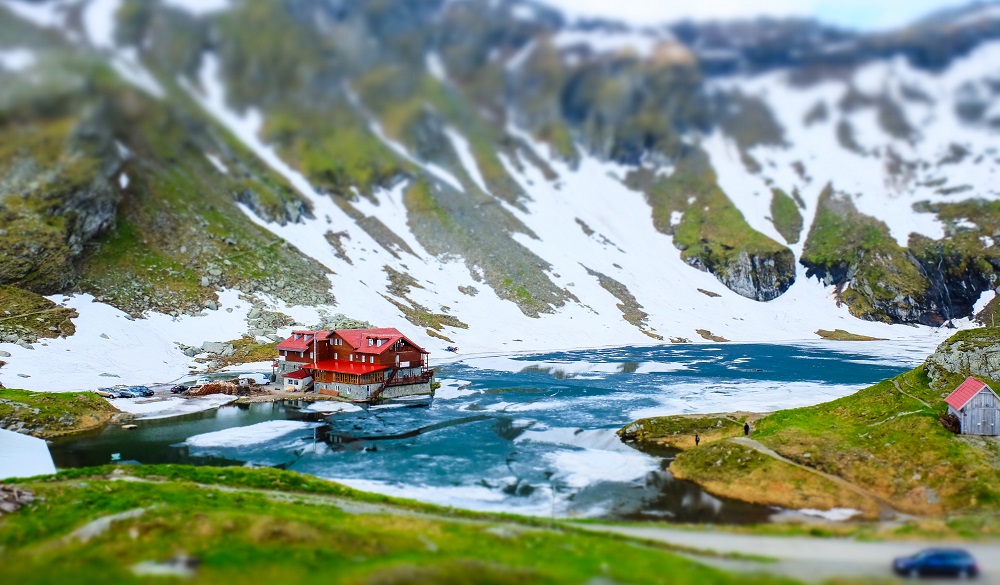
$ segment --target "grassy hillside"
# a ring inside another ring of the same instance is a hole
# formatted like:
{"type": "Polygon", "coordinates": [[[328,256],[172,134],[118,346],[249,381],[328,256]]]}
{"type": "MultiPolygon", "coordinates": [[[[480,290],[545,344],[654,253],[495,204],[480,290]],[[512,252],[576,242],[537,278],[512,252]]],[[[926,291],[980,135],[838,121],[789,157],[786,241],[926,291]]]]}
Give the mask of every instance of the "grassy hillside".
{"type": "Polygon", "coordinates": [[[48,478],[17,482],[20,487],[34,491],[37,503],[0,519],[0,580],[6,583],[165,582],[162,576],[140,576],[138,572],[163,570],[163,562],[181,555],[198,560],[188,575],[193,583],[586,583],[735,583],[760,584],[789,582],[768,577],[731,575],[696,564],[660,548],[595,534],[546,529],[536,522],[456,512],[359,492],[325,481],[274,469],[198,468],[179,466],[79,469],[48,478]],[[94,520],[122,515],[102,530],[94,520]]]}
{"type": "MultiPolygon", "coordinates": [[[[937,419],[947,411],[943,399],[965,377],[965,371],[942,376],[933,385],[924,365],[847,397],[810,407],[780,411],[752,420],[752,438],[789,461],[769,461],[769,481],[760,481],[739,445],[731,437],[743,434],[735,422],[745,419],[721,416],[656,418],[637,421],[621,430],[620,435],[645,444],[668,444],[683,450],[670,467],[677,475],[699,482],[714,492],[750,500],[795,506],[797,494],[782,495],[769,487],[781,477],[790,482],[803,468],[845,480],[875,500],[887,502],[899,512],[940,519],[958,533],[1000,535],[1000,440],[953,435],[937,419]],[[701,432],[702,446],[693,449],[693,432],[701,432]]],[[[859,507],[840,494],[840,485],[830,481],[823,490],[824,507],[859,507]]],[[[955,337],[983,344],[997,344],[995,330],[962,331],[955,337]]]]}

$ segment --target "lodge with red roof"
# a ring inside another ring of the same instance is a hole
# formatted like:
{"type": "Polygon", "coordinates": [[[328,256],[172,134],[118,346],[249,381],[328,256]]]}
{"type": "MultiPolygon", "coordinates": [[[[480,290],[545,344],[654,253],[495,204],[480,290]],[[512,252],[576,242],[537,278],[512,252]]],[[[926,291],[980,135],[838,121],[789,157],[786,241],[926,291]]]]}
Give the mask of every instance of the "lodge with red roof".
{"type": "Polygon", "coordinates": [[[969,377],[950,394],[945,400],[948,405],[948,413],[956,416],[960,423],[961,434],[996,436],[1000,431],[1000,397],[985,383],[974,377],[969,377]]]}
{"type": "Polygon", "coordinates": [[[311,388],[322,394],[340,397],[353,401],[369,402],[382,399],[406,396],[432,395],[433,370],[428,369],[427,358],[430,354],[394,328],[377,328],[373,329],[325,330],[298,330],[276,346],[279,354],[277,375],[287,390],[307,390],[311,388]]]}

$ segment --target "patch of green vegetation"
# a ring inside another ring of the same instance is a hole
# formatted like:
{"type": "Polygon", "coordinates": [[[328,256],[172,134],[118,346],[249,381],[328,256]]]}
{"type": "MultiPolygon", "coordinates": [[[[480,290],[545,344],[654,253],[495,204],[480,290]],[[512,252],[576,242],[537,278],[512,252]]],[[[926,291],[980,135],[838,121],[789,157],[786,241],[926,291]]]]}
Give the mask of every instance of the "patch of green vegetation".
{"type": "MultiPolygon", "coordinates": [[[[503,132],[494,125],[484,121],[481,115],[468,99],[454,88],[445,86],[431,76],[424,76],[421,85],[422,94],[441,116],[458,129],[467,140],[478,170],[490,193],[511,204],[525,209],[521,200],[525,195],[518,183],[509,174],[496,153],[502,146],[506,138],[503,132]]],[[[465,167],[457,169],[460,175],[467,175],[465,167]]],[[[469,179],[466,183],[467,188],[473,183],[469,179]]]]}
{"type": "Polygon", "coordinates": [[[758,300],[768,300],[784,293],[794,280],[794,258],[790,250],[751,228],[741,213],[717,185],[715,174],[704,152],[699,149],[690,151],[677,162],[674,173],[667,178],[642,170],[629,172],[625,183],[632,188],[643,191],[653,209],[653,221],[657,230],[673,236],[675,246],[679,248],[683,259],[690,264],[711,271],[725,284],[730,285],[738,267],[743,267],[748,257],[770,260],[774,263],[773,273],[757,275],[758,300]],[[677,222],[675,214],[682,214],[677,222]]]}
{"type": "Polygon", "coordinates": [[[121,412],[103,398],[94,393],[66,392],[36,392],[21,390],[0,388],[0,428],[8,428],[20,425],[22,431],[45,438],[50,438],[100,428],[121,412]]]}
{"type": "Polygon", "coordinates": [[[884,341],[885,339],[856,334],[841,329],[831,330],[825,330],[821,329],[816,331],[816,334],[820,337],[827,340],[844,341],[884,341]]]}
{"type": "MultiPolygon", "coordinates": [[[[847,397],[814,406],[760,415],[753,423],[752,438],[793,462],[840,478],[888,502],[901,511],[926,517],[914,521],[912,530],[922,535],[936,529],[945,534],[968,536],[976,523],[993,534],[1000,534],[1000,446],[992,439],[952,434],[938,419],[948,411],[943,399],[965,378],[964,373],[938,373],[933,385],[926,365],[915,369],[862,390],[847,397]]],[[[620,436],[651,445],[665,443],[677,448],[691,448],[693,431],[702,432],[702,449],[739,433],[723,414],[710,417],[664,417],[637,421],[619,431],[620,436]]],[[[946,343],[963,344],[962,351],[1000,344],[1000,332],[994,328],[960,331],[946,343]]],[[[734,471],[714,469],[714,460],[688,459],[685,463],[688,475],[708,481],[734,471]]],[[[742,420],[730,414],[731,421],[742,420]]],[[[996,386],[996,381],[984,380],[996,386]]]]}
{"type": "Polygon", "coordinates": [[[75,259],[81,246],[70,241],[81,238],[85,216],[79,210],[98,215],[103,205],[114,205],[115,196],[99,171],[99,161],[93,145],[74,136],[74,132],[82,120],[77,114],[64,112],[64,104],[57,104],[58,112],[48,112],[43,116],[21,108],[0,113],[0,201],[0,281],[42,294],[53,294],[67,287],[73,280],[75,259]]]}
{"type": "Polygon", "coordinates": [[[5,562],[0,567],[0,577],[6,582],[29,583],[90,582],[144,582],[131,568],[144,561],[162,562],[181,553],[199,559],[192,581],[200,583],[264,582],[271,583],[469,583],[579,583],[597,581],[692,584],[700,583],[765,585],[790,581],[764,576],[735,576],[691,562],[655,545],[572,529],[543,529],[534,522],[496,516],[476,515],[399,502],[288,472],[264,469],[145,466],[134,468],[96,468],[65,472],[51,478],[17,483],[35,493],[37,502],[0,522],[0,546],[4,547],[5,562]],[[99,518],[143,508],[131,518],[118,520],[88,540],[69,537],[72,531],[99,518]],[[139,481],[114,481],[131,475],[139,481]]]}
{"type": "Polygon", "coordinates": [[[788,244],[794,244],[798,243],[803,226],[803,219],[798,206],[793,198],[780,189],[774,188],[772,192],[772,200],[770,208],[772,223],[788,244]]]}
{"type": "Polygon", "coordinates": [[[801,260],[807,267],[843,287],[848,273],[853,276],[848,289],[841,288],[840,297],[848,306],[852,314],[863,319],[892,322],[895,312],[907,310],[926,295],[930,283],[917,266],[911,261],[907,250],[901,247],[890,234],[887,226],[877,219],[860,214],[848,196],[836,194],[828,185],[820,197],[815,219],[804,246],[801,260]]]}
{"type": "Polygon", "coordinates": [[[944,512],[996,511],[1000,506],[1000,472],[994,463],[995,455],[976,442],[953,434],[941,425],[937,418],[946,412],[941,390],[933,389],[923,366],[844,398],[812,407],[777,412],[756,422],[754,438],[788,458],[841,477],[889,500],[901,511],[920,514],[938,514],[944,512]]]}
{"type": "Polygon", "coordinates": [[[705,443],[736,436],[742,433],[743,424],[748,421],[748,415],[735,413],[731,415],[678,415],[640,419],[618,430],[617,433],[623,440],[641,443],[655,443],[681,449],[695,447],[694,435],[697,433],[705,443]]]}
{"type": "Polygon", "coordinates": [[[317,111],[288,107],[269,113],[263,132],[268,139],[279,145],[282,153],[292,164],[303,171],[316,186],[342,197],[352,198],[351,187],[357,188],[362,194],[371,195],[376,188],[386,186],[394,179],[408,170],[408,166],[381,142],[351,110],[347,103],[338,102],[329,109],[317,111]]]}
{"type": "Polygon", "coordinates": [[[76,332],[72,320],[80,315],[73,309],[61,306],[50,300],[25,290],[10,286],[0,285],[0,341],[9,336],[15,336],[23,341],[33,342],[40,338],[56,338],[62,336],[71,336],[76,332]]]}
{"type": "Polygon", "coordinates": [[[745,445],[728,441],[717,441],[698,448],[686,450],[679,454],[670,465],[671,472],[679,479],[696,482],[712,494],[763,505],[772,505],[796,509],[807,508],[827,510],[840,507],[862,510],[868,518],[877,517],[878,509],[874,502],[829,479],[757,451],[745,445]]]}
{"type": "Polygon", "coordinates": [[[216,296],[216,287],[235,287],[254,290],[265,284],[280,296],[293,294],[330,301],[326,270],[249,220],[237,206],[236,199],[246,186],[217,171],[204,156],[205,148],[198,141],[210,139],[195,128],[197,122],[182,111],[167,108],[135,93],[121,97],[129,101],[132,116],[116,121],[123,140],[137,155],[123,168],[130,178],[114,227],[102,236],[83,265],[82,287],[135,316],[149,309],[169,313],[198,311],[216,296]],[[286,287],[271,286],[282,279],[286,287]]]}
{"type": "Polygon", "coordinates": [[[424,179],[419,179],[411,182],[404,192],[403,202],[409,214],[409,223],[413,228],[414,216],[419,216],[432,221],[448,229],[455,229],[456,227],[446,211],[433,195],[430,183],[424,179]]]}

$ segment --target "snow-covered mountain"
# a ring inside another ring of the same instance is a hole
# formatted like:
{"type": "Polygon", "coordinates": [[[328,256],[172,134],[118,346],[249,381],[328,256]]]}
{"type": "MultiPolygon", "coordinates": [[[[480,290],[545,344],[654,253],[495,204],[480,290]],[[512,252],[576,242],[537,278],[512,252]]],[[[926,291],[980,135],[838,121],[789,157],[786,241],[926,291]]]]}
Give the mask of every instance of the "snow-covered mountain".
{"type": "Polygon", "coordinates": [[[8,357],[0,378],[8,386],[53,387],[73,368],[75,388],[98,384],[102,374],[166,381],[188,370],[184,346],[251,335],[261,341],[281,335],[294,322],[312,326],[337,313],[404,330],[434,349],[453,342],[469,353],[715,339],[739,341],[817,339],[817,330],[842,330],[879,337],[934,337],[937,326],[993,319],[996,272],[1000,267],[1000,209],[994,179],[1000,155],[992,144],[1000,127],[1000,7],[980,4],[937,15],[898,32],[864,35],[803,21],[663,24],[640,29],[605,21],[576,21],[531,1],[142,0],[3,0],[0,4],[0,296],[0,340],[8,357]]]}

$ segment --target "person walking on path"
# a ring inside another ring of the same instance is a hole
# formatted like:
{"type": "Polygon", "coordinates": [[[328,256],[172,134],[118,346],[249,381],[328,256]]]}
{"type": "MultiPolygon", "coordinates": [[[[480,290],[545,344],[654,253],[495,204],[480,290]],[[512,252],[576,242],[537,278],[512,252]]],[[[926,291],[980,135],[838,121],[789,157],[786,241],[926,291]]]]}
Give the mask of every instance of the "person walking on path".
{"type": "Polygon", "coordinates": [[[700,443],[700,437],[698,433],[696,432],[695,436],[695,440],[696,448],[700,443]]]}
{"type": "Polygon", "coordinates": [[[743,429],[744,431],[745,436],[749,436],[750,431],[750,427],[748,422],[745,422],[743,429]]]}

